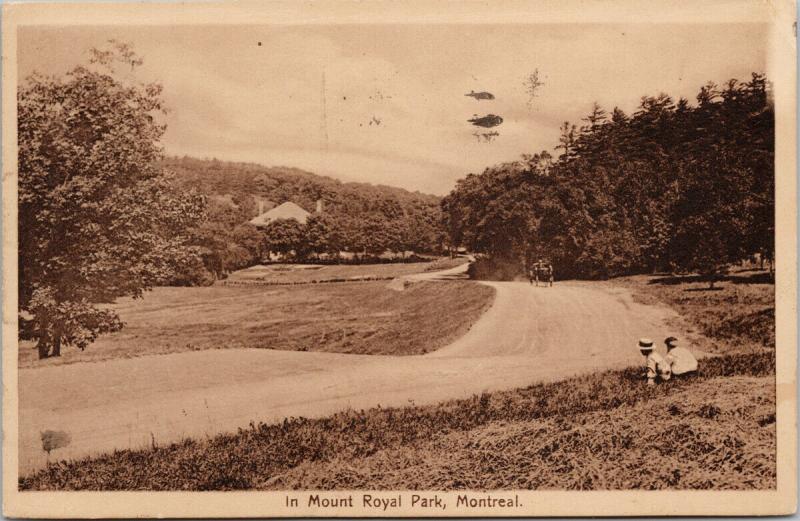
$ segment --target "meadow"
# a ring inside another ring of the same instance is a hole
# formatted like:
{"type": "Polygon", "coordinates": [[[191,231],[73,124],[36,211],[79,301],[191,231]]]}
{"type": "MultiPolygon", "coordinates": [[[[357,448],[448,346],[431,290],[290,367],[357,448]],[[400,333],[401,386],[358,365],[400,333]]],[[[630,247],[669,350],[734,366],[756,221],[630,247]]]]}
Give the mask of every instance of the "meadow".
{"type": "Polygon", "coordinates": [[[698,373],[648,387],[643,383],[641,367],[603,372],[432,405],[345,411],[323,419],[289,418],[278,424],[254,424],[235,433],[135,451],[125,450],[98,457],[57,463],[20,480],[20,489],[75,490],[217,490],[246,489],[586,489],[768,489],[776,487],[775,351],[761,328],[740,328],[734,336],[724,327],[711,327],[724,317],[731,325],[750,316],[758,306],[770,307],[770,284],[726,281],[722,290],[705,293],[692,290],[697,282],[690,279],[672,284],[650,284],[651,276],[610,281],[634,288],[639,298],[663,303],[674,300],[682,319],[711,335],[706,342],[721,355],[702,359],[698,373]]]}
{"type": "Polygon", "coordinates": [[[462,336],[493,302],[494,289],[468,281],[415,282],[402,291],[389,290],[386,282],[362,282],[279,286],[209,287],[161,287],[145,294],[143,299],[121,299],[114,305],[126,325],[120,332],[102,336],[84,350],[66,349],[61,357],[38,360],[33,342],[20,342],[19,366],[23,368],[104,360],[196,350],[248,348],[369,354],[413,355],[433,351],[462,336]]]}

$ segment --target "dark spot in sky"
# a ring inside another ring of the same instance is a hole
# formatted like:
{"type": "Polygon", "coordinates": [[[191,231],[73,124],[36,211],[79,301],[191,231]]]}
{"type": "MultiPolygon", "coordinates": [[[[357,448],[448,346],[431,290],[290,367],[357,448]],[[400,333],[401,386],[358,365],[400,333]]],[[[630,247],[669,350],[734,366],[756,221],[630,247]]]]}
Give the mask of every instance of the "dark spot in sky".
{"type": "Polygon", "coordinates": [[[378,126],[381,124],[382,120],[374,116],[372,116],[372,118],[369,123],[370,126],[374,124],[374,125],[378,126]]]}
{"type": "Polygon", "coordinates": [[[494,100],[495,96],[487,91],[476,92],[473,90],[471,90],[470,93],[465,94],[465,96],[473,97],[477,100],[494,100]]]}
{"type": "Polygon", "coordinates": [[[347,100],[346,96],[343,96],[343,100],[347,100]]]}
{"type": "Polygon", "coordinates": [[[503,118],[497,115],[490,114],[480,117],[475,117],[467,121],[471,123],[476,126],[487,128],[495,127],[503,123],[503,118]]]}
{"type": "Polygon", "coordinates": [[[258,46],[262,46],[262,42],[259,41],[257,44],[258,46]]]}

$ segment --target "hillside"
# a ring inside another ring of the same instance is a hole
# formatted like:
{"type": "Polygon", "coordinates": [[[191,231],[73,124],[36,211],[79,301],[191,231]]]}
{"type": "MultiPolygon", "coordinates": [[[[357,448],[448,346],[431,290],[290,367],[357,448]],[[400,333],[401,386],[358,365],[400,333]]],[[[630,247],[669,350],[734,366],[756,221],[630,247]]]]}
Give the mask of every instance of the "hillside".
{"type": "MultiPolygon", "coordinates": [[[[441,251],[443,232],[439,197],[387,186],[362,183],[347,183],[294,168],[282,167],[267,167],[254,164],[172,157],[163,160],[161,166],[173,175],[178,186],[188,191],[195,190],[206,196],[206,218],[195,228],[193,242],[201,251],[202,266],[192,266],[174,283],[192,285],[210,283],[232,271],[256,264],[269,246],[270,230],[265,233],[245,224],[252,218],[276,205],[290,201],[315,214],[315,219],[301,230],[289,230],[285,226],[275,231],[285,243],[287,233],[304,239],[294,246],[282,244],[284,251],[329,252],[349,251],[374,255],[386,250],[434,253],[441,251]],[[323,212],[316,212],[319,202],[323,212]]],[[[282,251],[275,246],[271,251],[282,251]]]]}
{"type": "Polygon", "coordinates": [[[230,197],[233,202],[249,196],[265,199],[279,204],[290,200],[312,213],[315,209],[317,200],[322,200],[326,211],[335,214],[347,214],[355,216],[360,212],[372,212],[397,202],[402,209],[438,209],[440,198],[434,195],[408,191],[402,188],[365,183],[343,182],[324,176],[289,167],[268,167],[251,163],[227,162],[214,159],[197,159],[184,156],[166,158],[162,163],[164,168],[177,175],[180,183],[199,189],[203,194],[230,197]]]}

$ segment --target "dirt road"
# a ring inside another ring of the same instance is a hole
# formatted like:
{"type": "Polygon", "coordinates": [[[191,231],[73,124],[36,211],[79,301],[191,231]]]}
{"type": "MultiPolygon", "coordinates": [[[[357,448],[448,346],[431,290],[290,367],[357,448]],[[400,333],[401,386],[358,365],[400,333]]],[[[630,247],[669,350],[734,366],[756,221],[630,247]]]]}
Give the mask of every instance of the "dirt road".
{"type": "MultiPolygon", "coordinates": [[[[519,282],[488,283],[497,291],[494,305],[463,338],[431,354],[410,357],[368,356],[325,353],[260,350],[212,350],[20,370],[20,472],[24,474],[45,464],[47,455],[41,449],[40,432],[48,429],[70,433],[71,445],[51,452],[50,460],[79,457],[119,449],[169,443],[185,437],[201,437],[246,426],[252,421],[274,421],[289,416],[320,416],[349,407],[362,408],[430,403],[492,390],[517,387],[578,374],[641,363],[635,340],[642,335],[659,339],[678,332],[669,329],[665,322],[673,314],[670,310],[636,304],[625,290],[580,283],[557,283],[553,288],[535,287],[519,282]]],[[[443,274],[453,276],[466,267],[458,267],[443,274]]]]}

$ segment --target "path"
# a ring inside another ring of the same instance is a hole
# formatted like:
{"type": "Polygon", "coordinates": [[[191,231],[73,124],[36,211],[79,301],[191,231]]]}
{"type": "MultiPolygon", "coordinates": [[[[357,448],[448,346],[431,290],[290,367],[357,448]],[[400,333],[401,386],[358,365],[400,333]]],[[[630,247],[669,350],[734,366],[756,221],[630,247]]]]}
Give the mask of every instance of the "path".
{"type": "MultiPolygon", "coordinates": [[[[558,283],[553,288],[535,287],[519,282],[486,282],[497,291],[494,304],[466,335],[444,348],[422,356],[401,357],[262,350],[211,350],[20,370],[20,472],[24,474],[45,464],[39,433],[46,429],[69,432],[72,440],[69,446],[53,451],[51,459],[72,458],[119,449],[165,443],[187,437],[206,436],[247,426],[252,421],[276,421],[288,416],[320,416],[344,409],[431,403],[487,391],[518,387],[577,374],[642,363],[635,344],[639,336],[662,338],[673,332],[665,325],[672,311],[635,303],[625,290],[582,284],[558,283]]],[[[424,277],[458,275],[466,266],[424,277]]]]}

